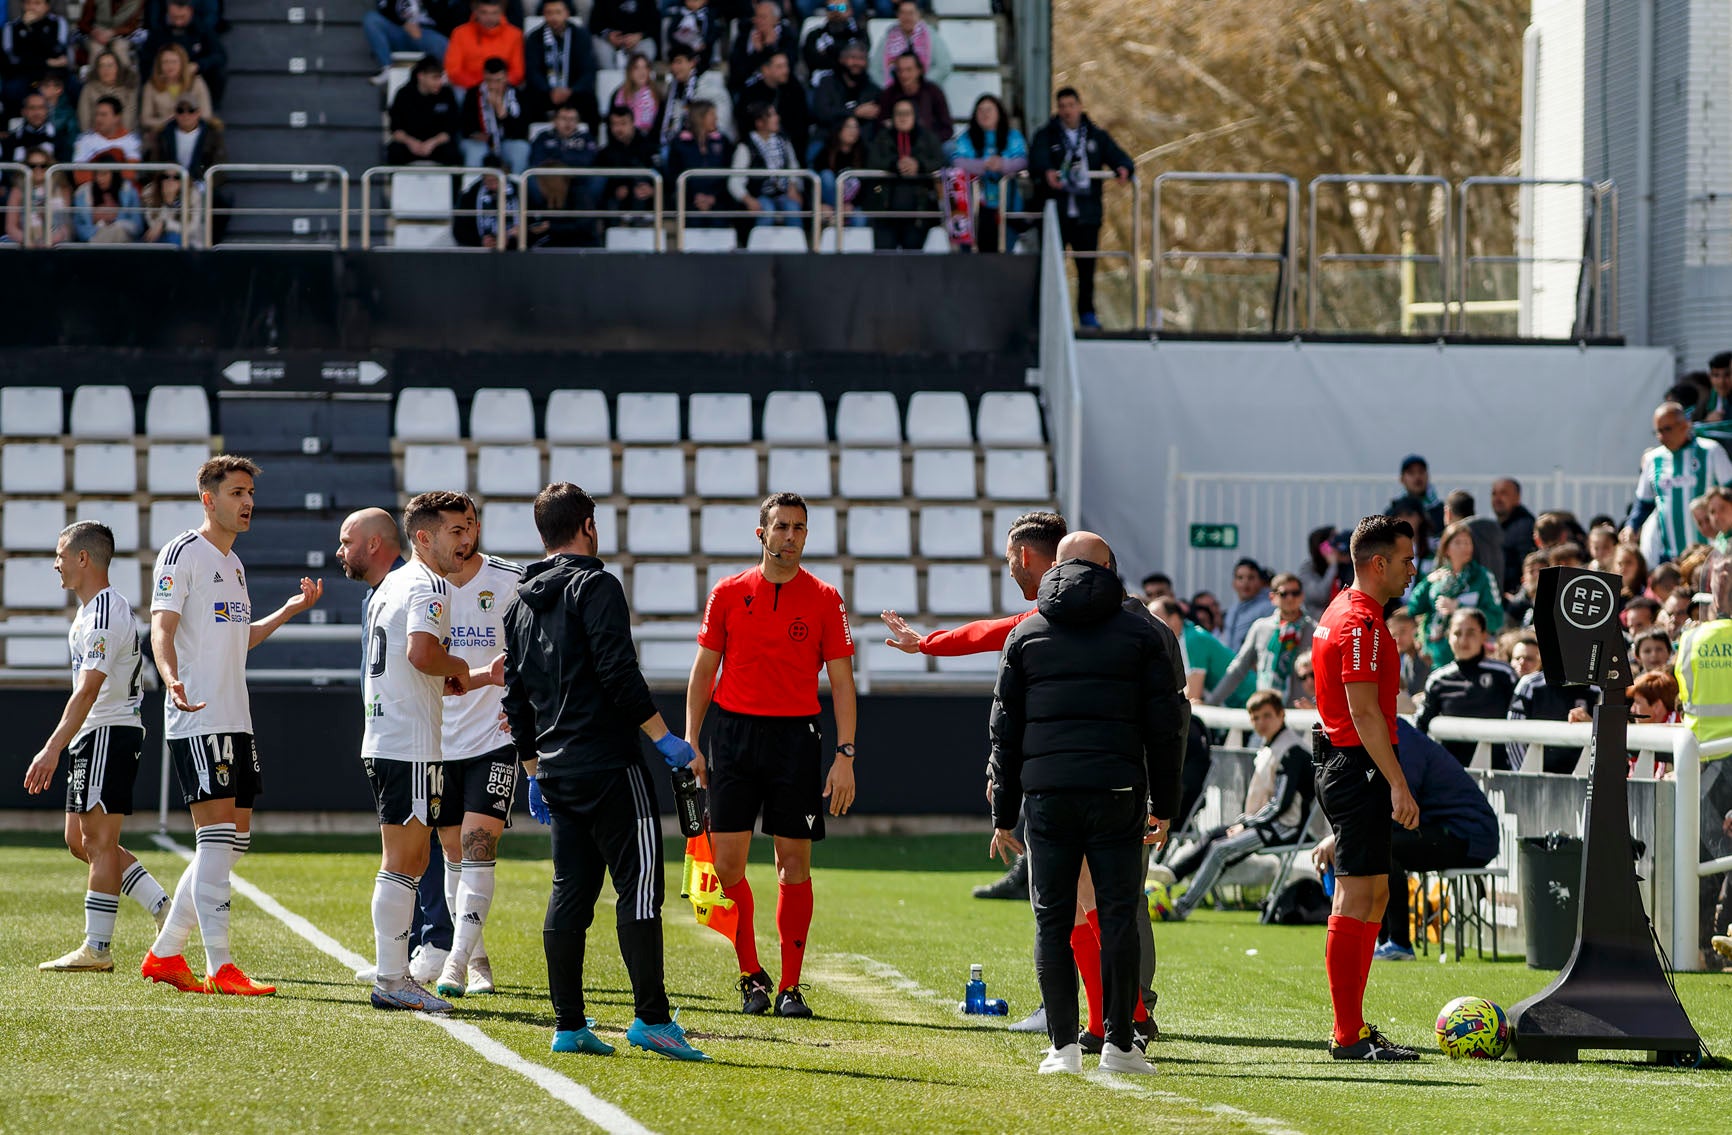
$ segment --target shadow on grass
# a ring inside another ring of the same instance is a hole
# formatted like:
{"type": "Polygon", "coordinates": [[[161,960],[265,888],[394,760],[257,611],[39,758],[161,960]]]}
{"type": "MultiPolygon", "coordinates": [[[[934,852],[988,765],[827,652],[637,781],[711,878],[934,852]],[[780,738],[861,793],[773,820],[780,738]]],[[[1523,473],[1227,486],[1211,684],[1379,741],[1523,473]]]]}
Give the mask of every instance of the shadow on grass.
{"type": "Polygon", "coordinates": [[[1318,1041],[1288,1038],[1249,1037],[1243,1036],[1214,1036],[1199,1034],[1163,1034],[1161,1039],[1209,1045],[1256,1048],[1277,1048],[1301,1050],[1323,1051],[1323,1044],[1318,1041]]]}
{"type": "MultiPolygon", "coordinates": [[[[1378,1075],[1333,1074],[1319,1075],[1294,1074],[1275,1069],[1252,1073],[1242,1066],[1225,1068],[1215,1065],[1218,1070],[1186,1072],[1188,1076],[1200,1079],[1215,1078],[1241,1080],[1252,1074],[1258,1079],[1281,1080],[1308,1083],[1335,1082],[1359,1085],[1375,1084],[1404,1088],[1427,1088],[1470,1089],[1484,1086],[1483,1082],[1451,1078],[1443,1080],[1422,1079],[1399,1075],[1382,1076],[1378,1075]]],[[[1181,1063],[1163,1056],[1162,1062],[1181,1063]]],[[[1193,1063],[1200,1064],[1211,1063],[1198,1061],[1193,1063]]]]}
{"type": "Polygon", "coordinates": [[[838,1069],[729,1060],[725,1057],[717,1060],[717,1064],[732,1068],[748,1068],[768,1071],[838,1077],[861,1080],[894,1083],[914,1083],[953,1088],[964,1088],[974,1086],[960,1082],[914,1076],[904,1076],[838,1069]]]}

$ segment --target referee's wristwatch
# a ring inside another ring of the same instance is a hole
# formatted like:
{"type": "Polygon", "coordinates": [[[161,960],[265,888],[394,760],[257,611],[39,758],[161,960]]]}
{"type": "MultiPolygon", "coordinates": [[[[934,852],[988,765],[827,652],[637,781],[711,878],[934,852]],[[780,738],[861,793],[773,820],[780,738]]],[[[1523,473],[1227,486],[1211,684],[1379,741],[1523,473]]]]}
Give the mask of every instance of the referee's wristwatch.
{"type": "Polygon", "coordinates": [[[856,750],[854,745],[850,743],[836,746],[835,751],[835,755],[852,759],[856,756],[856,750]]]}

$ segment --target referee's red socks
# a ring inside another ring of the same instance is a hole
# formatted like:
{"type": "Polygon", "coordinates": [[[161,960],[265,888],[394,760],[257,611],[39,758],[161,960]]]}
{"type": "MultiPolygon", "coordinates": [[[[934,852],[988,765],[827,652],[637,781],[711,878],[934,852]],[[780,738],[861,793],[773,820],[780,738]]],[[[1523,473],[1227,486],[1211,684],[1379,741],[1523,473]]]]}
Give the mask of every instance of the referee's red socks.
{"type": "Polygon", "coordinates": [[[738,962],[742,975],[756,974],[761,969],[756,948],[754,921],[754,905],[752,891],[747,878],[743,875],[735,884],[723,884],[723,895],[734,903],[738,918],[734,941],[738,962]]]}
{"type": "Polygon", "coordinates": [[[777,991],[785,990],[799,984],[805,948],[813,913],[813,896],[811,879],[798,884],[779,884],[777,910],[777,927],[780,940],[781,960],[781,975],[777,991]]]}
{"type": "Polygon", "coordinates": [[[1380,926],[1378,922],[1369,922],[1333,914],[1328,921],[1325,963],[1334,1016],[1334,1038],[1337,1044],[1345,1045],[1357,1042],[1364,1032],[1363,1000],[1380,926]]]}
{"type": "MultiPolygon", "coordinates": [[[[1084,913],[1091,940],[1086,948],[1092,950],[1091,969],[1095,979],[1091,988],[1085,978],[1085,987],[1089,989],[1090,1017],[1090,1032],[1097,1036],[1105,1036],[1104,1032],[1092,1026],[1104,1023],[1103,1003],[1104,998],[1100,951],[1101,932],[1098,909],[1093,909],[1084,913]]],[[[1133,1022],[1144,1022],[1149,1018],[1140,990],[1134,1002],[1133,1022]]],[[[1083,956],[1073,930],[1073,953],[1077,958],[1080,972],[1083,956]]]]}

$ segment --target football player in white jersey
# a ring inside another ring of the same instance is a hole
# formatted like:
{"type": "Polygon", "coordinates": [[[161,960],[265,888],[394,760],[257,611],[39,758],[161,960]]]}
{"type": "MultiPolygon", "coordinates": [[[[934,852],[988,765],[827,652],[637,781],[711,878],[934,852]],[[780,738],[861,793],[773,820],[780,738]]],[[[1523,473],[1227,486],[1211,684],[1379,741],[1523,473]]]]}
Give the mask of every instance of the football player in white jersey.
{"type": "Polygon", "coordinates": [[[141,863],[118,843],[124,818],[130,814],[144,731],[140,714],[142,657],[138,642],[138,625],[129,603],[109,585],[109,567],[114,551],[114,535],[106,526],[85,520],[65,528],[59,535],[54,562],[64,588],[73,591],[81,603],[68,635],[73,668],[72,691],[58,725],[25,773],[25,787],[33,796],[49,788],[63,750],[71,751],[66,798],[65,841],[73,856],[89,864],[85,911],[85,940],[76,950],[37,967],[46,971],[113,971],[111,945],[121,894],[129,895],[162,925],[169,908],[168,896],[141,863]]]}
{"type": "MultiPolygon", "coordinates": [[[[488,685],[444,702],[443,747],[447,806],[443,811],[438,833],[443,850],[445,895],[454,925],[453,944],[434,990],[442,998],[494,991],[493,978],[482,937],[493,897],[497,844],[507,825],[516,783],[518,756],[502,711],[503,685],[488,685]]],[[[469,535],[462,561],[446,580],[450,590],[450,652],[475,668],[489,668],[503,650],[502,614],[522,578],[522,565],[479,553],[480,527],[473,501],[465,496],[469,535]]]]}
{"type": "Polygon", "coordinates": [[[370,999],[375,1008],[443,1012],[452,1006],[424,989],[408,975],[408,940],[414,915],[417,881],[428,866],[431,828],[439,827],[445,807],[461,808],[455,798],[448,806],[442,757],[443,701],[446,692],[461,694],[473,686],[500,681],[501,674],[485,667],[477,671],[447,649],[450,639],[450,588],[444,577],[458,569],[472,544],[463,495],[430,491],[408,501],[402,523],[413,553],[409,562],[389,573],[374,591],[367,609],[366,634],[367,662],[363,691],[364,730],[361,754],[375,796],[383,849],[383,866],[376,876],[372,905],[376,952],[375,980],[370,999]]]}
{"type": "Polygon", "coordinates": [[[250,530],[258,465],[243,456],[217,455],[202,464],[196,477],[205,517],[202,525],[173,539],[159,553],[153,573],[151,644],[154,660],[165,687],[165,733],[169,759],[196,827],[197,852],[178,882],[170,914],[140,969],[145,977],[183,991],[244,995],[273,994],[274,986],[253,983],[233,962],[229,949],[230,874],[250,845],[250,816],[262,786],[246,683],[246,654],[292,617],[314,606],[322,595],[322,582],[302,577],[299,593],[265,618],[253,619],[242,563],[232,548],[239,534],[250,530]],[[181,954],[195,925],[199,929],[206,955],[207,978],[197,979],[181,954]]]}

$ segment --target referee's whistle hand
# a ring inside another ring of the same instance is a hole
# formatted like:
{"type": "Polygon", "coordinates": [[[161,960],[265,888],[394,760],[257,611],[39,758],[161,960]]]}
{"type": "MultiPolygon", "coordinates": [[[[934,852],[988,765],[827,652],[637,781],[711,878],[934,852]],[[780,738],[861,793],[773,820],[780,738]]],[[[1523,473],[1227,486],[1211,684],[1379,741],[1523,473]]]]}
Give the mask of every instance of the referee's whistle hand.
{"type": "Polygon", "coordinates": [[[1417,828],[1419,823],[1419,809],[1416,801],[1404,785],[1391,788],[1392,814],[1393,821],[1409,831],[1417,828]]]}

